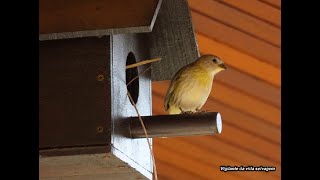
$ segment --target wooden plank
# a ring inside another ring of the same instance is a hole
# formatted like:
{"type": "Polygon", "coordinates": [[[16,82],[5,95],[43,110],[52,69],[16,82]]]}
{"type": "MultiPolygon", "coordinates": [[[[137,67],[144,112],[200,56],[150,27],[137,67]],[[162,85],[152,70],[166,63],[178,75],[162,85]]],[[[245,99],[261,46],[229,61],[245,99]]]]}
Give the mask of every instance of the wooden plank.
{"type": "Polygon", "coordinates": [[[53,39],[70,38],[90,36],[97,36],[108,35],[116,33],[150,32],[154,23],[162,0],[142,0],[138,3],[134,0],[119,0],[115,1],[93,0],[85,0],[81,1],[71,0],[66,1],[62,0],[51,1],[49,0],[41,0],[39,3],[39,31],[41,35],[40,38],[42,40],[53,39]]]}
{"type": "MultiPolygon", "coordinates": [[[[168,163],[157,157],[157,159],[156,164],[157,162],[158,178],[161,180],[174,180],[179,179],[184,180],[191,179],[204,180],[208,180],[201,177],[200,177],[196,174],[184,169],[179,166],[173,165],[170,163],[168,163]]],[[[160,157],[163,156],[159,153],[156,154],[160,157]]]]}
{"type": "Polygon", "coordinates": [[[281,0],[258,0],[265,3],[271,6],[275,7],[279,9],[281,9],[281,0]]]}
{"type": "MultiPolygon", "coordinates": [[[[185,140],[190,138],[172,138],[168,139],[155,139],[155,151],[158,161],[162,162],[164,158],[163,158],[165,151],[169,151],[173,155],[186,157],[192,160],[191,164],[183,164],[188,167],[195,168],[192,164],[201,164],[207,167],[211,167],[211,171],[207,171],[210,176],[219,175],[223,176],[220,178],[224,179],[224,172],[219,171],[219,166],[223,165],[238,166],[249,166],[247,165],[258,166],[262,164],[258,163],[254,164],[250,162],[240,162],[234,159],[225,153],[220,153],[221,150],[216,150],[210,151],[209,149],[205,148],[199,143],[195,144],[190,140],[185,140]]],[[[280,171],[276,171],[271,173],[251,172],[240,172],[235,171],[233,172],[227,172],[233,175],[233,177],[239,177],[242,179],[258,179],[265,178],[263,179],[270,178],[280,178],[280,171]]],[[[220,149],[222,148],[216,144],[208,144],[220,149]]],[[[272,164],[275,166],[280,166],[280,164],[269,163],[268,165],[272,164]]],[[[176,159],[169,159],[168,162],[169,164],[176,159]]],[[[197,139],[203,138],[202,136],[197,139]]]]}
{"type": "Polygon", "coordinates": [[[221,173],[217,164],[214,165],[216,166],[209,166],[202,163],[196,163],[196,159],[192,156],[184,156],[184,154],[180,154],[179,152],[175,152],[176,149],[177,151],[177,146],[162,146],[164,145],[159,143],[156,146],[158,147],[154,149],[156,155],[159,153],[162,157],[167,157],[165,158],[161,158],[161,161],[165,162],[174,166],[179,166],[182,170],[187,171],[197,176],[197,178],[204,179],[221,179],[222,175],[226,178],[236,178],[235,176],[229,173],[222,174],[222,171],[221,173]],[[161,152],[160,153],[157,151],[161,150],[161,152]]]}
{"type": "Polygon", "coordinates": [[[103,153],[107,153],[111,151],[111,146],[110,142],[104,142],[108,145],[102,146],[92,146],[74,147],[62,147],[58,148],[42,149],[39,150],[39,154],[43,157],[62,156],[78,155],[87,154],[94,154],[103,153]]]}
{"type": "MultiPolygon", "coordinates": [[[[266,104],[262,101],[260,101],[253,97],[233,89],[222,84],[214,80],[213,87],[211,92],[210,97],[220,102],[222,102],[231,107],[239,111],[242,111],[252,116],[257,118],[262,119],[267,123],[275,127],[280,127],[281,122],[280,119],[280,109],[266,104]]],[[[158,92],[166,92],[169,85],[169,81],[164,81],[161,85],[157,86],[153,86],[153,91],[158,92]]]]}
{"type": "Polygon", "coordinates": [[[231,124],[229,125],[235,127],[236,127],[241,130],[272,143],[273,144],[280,145],[281,137],[280,139],[281,132],[279,127],[276,127],[271,125],[264,122],[264,120],[253,117],[245,113],[239,111],[221,102],[219,102],[211,98],[210,97],[204,106],[203,109],[209,111],[217,111],[221,114],[223,119],[223,123],[231,124]],[[267,132],[269,133],[264,133],[267,132]]]}
{"type": "Polygon", "coordinates": [[[222,84],[218,82],[214,82],[214,83],[210,96],[212,98],[229,105],[241,111],[243,111],[249,114],[262,119],[271,124],[272,124],[277,127],[280,127],[281,123],[281,113],[280,109],[266,104],[262,101],[260,101],[253,97],[243,93],[235,90],[222,84]]]}
{"type": "Polygon", "coordinates": [[[124,162],[120,160],[113,155],[109,153],[108,154],[104,153],[105,154],[81,155],[70,156],[50,157],[39,157],[39,178],[42,179],[54,179],[54,178],[62,180],[81,179],[108,179],[112,178],[119,179],[147,179],[134,169],[129,166],[124,162]]]}
{"type": "MultiPolygon", "coordinates": [[[[111,71],[111,113],[113,124],[113,131],[111,140],[112,142],[112,153],[122,160],[126,162],[131,166],[150,179],[152,176],[152,160],[148,144],[146,139],[132,139],[125,136],[129,130],[126,125],[125,118],[133,116],[137,116],[137,114],[134,107],[130,101],[127,94],[128,90],[130,91],[131,95],[135,94],[138,95],[136,106],[138,108],[140,116],[150,116],[152,112],[151,101],[151,72],[149,71],[141,75],[137,81],[134,81],[132,88],[127,88],[126,83],[130,82],[127,78],[129,74],[134,75],[142,72],[148,68],[151,64],[125,70],[127,65],[143,60],[150,59],[146,41],[146,36],[141,33],[136,34],[123,34],[113,35],[111,39],[111,45],[112,49],[111,58],[112,65],[110,69],[111,71]],[[135,71],[131,73],[127,73],[126,71],[135,71]]],[[[149,139],[151,144],[153,139],[149,139]]]]}
{"type": "Polygon", "coordinates": [[[245,33],[249,34],[258,39],[262,40],[275,46],[280,48],[281,36],[280,29],[267,23],[235,9],[217,1],[209,0],[189,0],[190,7],[193,11],[200,12],[214,19],[219,22],[245,33]]]}
{"type": "MultiPolygon", "coordinates": [[[[238,121],[240,120],[236,117],[231,118],[233,119],[228,119],[231,115],[227,116],[225,113],[220,115],[222,115],[222,133],[211,137],[217,137],[241,147],[244,149],[249,150],[253,153],[254,153],[264,158],[276,163],[280,162],[280,143],[276,143],[273,141],[280,141],[280,129],[279,127],[276,131],[277,137],[273,137],[276,139],[271,141],[270,140],[266,140],[266,138],[261,138],[261,133],[254,134],[242,130],[242,126],[246,126],[248,123],[243,121],[241,126],[234,126],[230,123],[229,122],[234,121],[238,121]],[[228,118],[224,117],[226,115],[228,118]]],[[[260,126],[259,131],[267,132],[267,130],[272,128],[265,127],[267,128],[265,128],[260,126]]],[[[268,135],[272,133],[272,131],[271,131],[266,134],[268,135]]],[[[157,110],[154,110],[155,113],[158,113],[157,110]]]]}
{"type": "MultiPolygon", "coordinates": [[[[221,138],[222,141],[227,142],[237,147],[241,147],[242,150],[247,151],[273,163],[280,164],[280,159],[281,151],[280,153],[281,146],[280,148],[280,143],[276,144],[266,140],[259,137],[254,134],[248,133],[237,127],[235,127],[229,124],[224,122],[228,121],[232,121],[229,119],[227,119],[223,117],[223,129],[221,134],[212,136],[214,138],[221,138]]],[[[280,140],[280,136],[278,136],[277,139],[280,140]]],[[[279,135],[280,130],[279,128],[278,133],[279,135]]],[[[264,132],[268,132],[265,129],[264,132]]],[[[262,130],[264,129],[260,129],[260,131],[262,130]]],[[[156,110],[155,113],[157,112],[156,110]]]]}
{"type": "Polygon", "coordinates": [[[236,0],[218,0],[216,1],[230,5],[230,6],[249,14],[255,17],[270,23],[277,27],[281,27],[281,11],[277,8],[275,8],[264,3],[260,1],[254,0],[240,0],[242,1],[236,0]]]}
{"type": "Polygon", "coordinates": [[[281,107],[281,93],[280,89],[262,81],[255,78],[235,69],[234,68],[229,66],[227,70],[222,73],[217,74],[215,78],[216,81],[220,82],[236,89],[266,102],[267,103],[277,107],[281,107]]]}
{"type": "MultiPolygon", "coordinates": [[[[180,165],[176,165],[170,162],[166,162],[159,159],[158,162],[157,166],[159,170],[159,179],[164,180],[186,179],[208,180],[208,178],[202,178],[193,173],[186,169],[182,168],[179,167],[182,166],[186,166],[186,164],[180,165]]],[[[226,178],[222,173],[224,172],[217,172],[216,174],[220,175],[223,179],[228,179],[232,180],[237,179],[241,180],[254,179],[256,173],[250,171],[251,175],[248,174],[250,173],[245,173],[245,178],[244,176],[243,178],[244,174],[241,176],[231,176],[230,178],[226,178]]],[[[263,179],[269,180],[270,179],[280,179],[278,178],[270,178],[269,176],[265,175],[263,179]]],[[[191,166],[194,164],[187,164],[187,166],[191,166]]],[[[207,174],[209,172],[202,172],[207,174]]],[[[161,152],[162,149],[158,150],[161,152]]],[[[50,180],[52,179],[47,179],[50,180]]]]}
{"type": "MultiPolygon", "coordinates": [[[[279,163],[280,165],[280,157],[281,153],[280,144],[274,144],[270,142],[264,140],[254,135],[241,131],[241,130],[226,123],[223,124],[223,129],[222,133],[217,137],[220,138],[224,141],[229,142],[238,146],[240,146],[244,149],[246,149],[251,152],[271,161],[275,163],[279,163]]],[[[277,138],[280,139],[280,136],[277,138]]]]}
{"type": "Polygon", "coordinates": [[[254,37],[244,33],[238,30],[231,27],[225,25],[219,22],[209,18],[194,11],[192,11],[192,17],[196,32],[199,32],[207,36],[237,49],[243,52],[263,60],[268,63],[277,67],[281,67],[281,55],[280,48],[271,45],[254,37]]]}
{"type": "Polygon", "coordinates": [[[203,34],[197,33],[197,38],[200,51],[204,54],[215,54],[221,58],[225,62],[227,66],[231,66],[255,78],[257,78],[267,82],[277,87],[281,87],[281,73],[280,69],[266,63],[262,60],[251,56],[231,47],[227,45],[205,36],[203,34]]]}
{"type": "Polygon", "coordinates": [[[110,79],[110,75],[108,70],[110,57],[108,53],[108,46],[110,49],[109,37],[103,38],[98,38],[87,38],[67,40],[47,41],[41,41],[39,45],[39,137],[39,148],[43,149],[67,147],[93,146],[106,145],[111,143],[111,125],[110,112],[111,108],[109,103],[110,99],[110,79]],[[98,75],[104,76],[102,80],[97,79],[98,75]]]}
{"type": "Polygon", "coordinates": [[[168,80],[172,78],[176,72],[176,69],[184,66],[196,60],[199,55],[197,43],[195,38],[195,34],[193,28],[188,4],[186,0],[168,0],[162,2],[161,8],[159,12],[158,17],[152,32],[147,34],[149,38],[149,44],[148,48],[151,56],[151,58],[155,58],[160,57],[161,61],[152,64],[152,80],[155,81],[164,80],[168,80]]]}
{"type": "MultiPolygon", "coordinates": [[[[214,112],[215,110],[221,114],[223,122],[223,127],[225,122],[244,131],[259,137],[275,144],[280,144],[280,128],[277,128],[269,124],[266,124],[263,120],[255,118],[247,114],[238,111],[238,110],[234,109],[229,106],[222,103],[214,100],[211,97],[205,104],[203,108],[205,110],[214,112]]],[[[152,100],[153,108],[153,113],[158,114],[166,114],[163,107],[163,104],[165,93],[164,89],[161,89],[161,86],[168,86],[161,83],[164,82],[152,82],[153,92],[153,102],[152,100]]]]}
{"type": "MultiPolygon", "coordinates": [[[[264,165],[277,166],[277,168],[281,165],[277,163],[275,163],[269,160],[256,155],[249,151],[247,151],[238,146],[235,146],[219,138],[212,136],[203,136],[201,137],[182,137],[174,138],[180,141],[182,141],[188,143],[188,144],[196,146],[206,151],[203,156],[206,157],[206,155],[211,154],[217,157],[217,161],[221,163],[219,164],[224,164],[224,160],[218,160],[218,157],[225,157],[225,158],[233,160],[235,164],[250,165],[259,165],[263,164],[264,165]]],[[[167,138],[165,143],[168,145],[175,144],[175,142],[171,142],[172,138],[167,138]]],[[[158,142],[163,139],[155,139],[154,144],[155,152],[157,147],[158,142]]],[[[187,147],[183,146],[180,148],[183,149],[187,150],[188,145],[187,147]]]]}

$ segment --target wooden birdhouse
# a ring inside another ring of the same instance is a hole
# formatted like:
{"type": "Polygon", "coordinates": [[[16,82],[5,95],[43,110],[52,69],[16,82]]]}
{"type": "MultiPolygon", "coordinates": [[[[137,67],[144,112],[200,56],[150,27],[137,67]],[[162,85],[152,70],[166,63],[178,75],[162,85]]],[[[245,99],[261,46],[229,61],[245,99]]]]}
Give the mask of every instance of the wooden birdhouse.
{"type": "MultiPolygon", "coordinates": [[[[173,116],[163,116],[155,117],[153,122],[152,110],[151,81],[167,80],[171,79],[178,69],[192,62],[198,58],[199,54],[188,5],[186,0],[122,0],[112,1],[98,0],[70,1],[58,0],[54,1],[40,0],[39,67],[39,128],[40,178],[44,179],[52,177],[63,178],[69,176],[77,176],[86,179],[96,179],[104,177],[124,179],[132,175],[142,178],[141,174],[150,179],[152,178],[152,161],[148,145],[137,118],[137,114],[127,95],[129,91],[140,113],[144,118],[150,137],[178,134],[182,136],[189,126],[189,132],[195,131],[191,118],[185,117],[184,125],[180,125],[181,131],[176,131],[182,121],[173,116]],[[133,68],[126,69],[127,65],[141,61],[160,57],[161,61],[133,68]],[[151,71],[146,72],[127,86],[127,82],[151,66],[151,71]],[[107,156],[98,156],[102,153],[107,156]]],[[[221,131],[208,117],[198,121],[203,123],[199,128],[205,127],[204,131],[221,131]]],[[[214,113],[209,116],[219,120],[219,113],[214,113]]]]}

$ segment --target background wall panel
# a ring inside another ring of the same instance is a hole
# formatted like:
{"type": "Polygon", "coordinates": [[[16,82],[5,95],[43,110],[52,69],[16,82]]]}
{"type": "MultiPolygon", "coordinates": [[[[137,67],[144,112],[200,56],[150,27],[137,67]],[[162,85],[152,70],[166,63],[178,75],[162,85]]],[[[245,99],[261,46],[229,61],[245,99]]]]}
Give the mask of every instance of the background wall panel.
{"type": "MultiPolygon", "coordinates": [[[[226,63],[228,69],[216,76],[210,96],[202,110],[221,112],[223,121],[223,129],[221,135],[154,139],[154,150],[160,180],[194,179],[281,179],[281,130],[281,17],[281,0],[188,0],[199,48],[201,54],[216,54],[226,63]],[[275,166],[277,171],[271,172],[221,172],[219,165],[234,166],[275,166]]],[[[153,110],[154,115],[166,114],[163,107],[164,97],[170,81],[152,82],[153,110]]]]}

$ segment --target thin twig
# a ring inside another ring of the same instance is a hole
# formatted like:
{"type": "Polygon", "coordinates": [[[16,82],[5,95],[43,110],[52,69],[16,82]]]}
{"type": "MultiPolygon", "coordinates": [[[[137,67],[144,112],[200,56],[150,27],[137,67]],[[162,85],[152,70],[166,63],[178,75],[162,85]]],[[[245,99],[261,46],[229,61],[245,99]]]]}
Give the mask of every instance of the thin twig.
{"type": "MultiPolygon", "coordinates": [[[[145,134],[149,148],[152,158],[153,162],[153,166],[154,172],[155,180],[158,180],[157,172],[156,167],[154,155],[152,150],[150,141],[149,140],[147,132],[142,119],[138,110],[135,103],[134,102],[130,93],[129,92],[128,90],[127,93],[130,100],[134,107],[139,119],[145,134]]],[[[149,67],[132,79],[127,83],[127,87],[129,85],[140,76],[146,72],[151,69],[151,66],[149,67]]]]}
{"type": "Polygon", "coordinates": [[[129,92],[128,90],[127,92],[128,96],[130,100],[134,107],[139,119],[144,131],[146,137],[150,152],[152,156],[153,162],[153,167],[155,175],[155,180],[158,180],[156,167],[155,160],[153,152],[151,148],[151,144],[149,140],[149,139],[145,126],[141,117],[135,103],[134,102],[130,93],[129,92]]]}
{"type": "Polygon", "coordinates": [[[136,79],[141,75],[147,71],[151,68],[151,66],[149,67],[135,77],[128,82],[127,85],[128,86],[136,79]]]}
{"type": "Polygon", "coordinates": [[[136,63],[132,64],[126,66],[126,69],[132,68],[146,64],[161,60],[161,58],[154,58],[156,59],[146,60],[136,63]]]}

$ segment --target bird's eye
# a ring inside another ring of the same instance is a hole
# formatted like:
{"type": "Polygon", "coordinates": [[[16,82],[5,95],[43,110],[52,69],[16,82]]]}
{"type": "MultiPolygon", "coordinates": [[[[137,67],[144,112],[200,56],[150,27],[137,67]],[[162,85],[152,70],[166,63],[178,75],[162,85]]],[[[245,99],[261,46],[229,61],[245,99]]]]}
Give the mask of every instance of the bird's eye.
{"type": "Polygon", "coordinates": [[[217,63],[217,60],[215,59],[211,60],[215,63],[217,63]]]}

